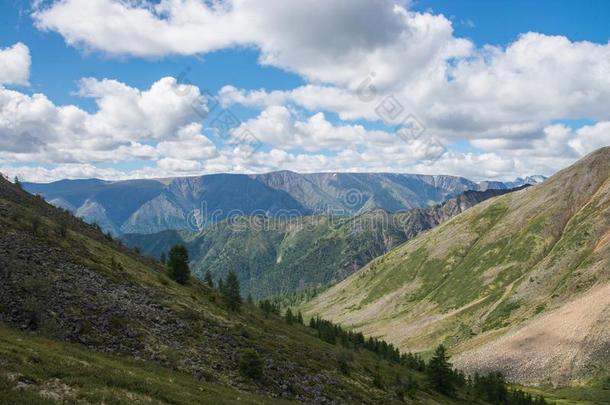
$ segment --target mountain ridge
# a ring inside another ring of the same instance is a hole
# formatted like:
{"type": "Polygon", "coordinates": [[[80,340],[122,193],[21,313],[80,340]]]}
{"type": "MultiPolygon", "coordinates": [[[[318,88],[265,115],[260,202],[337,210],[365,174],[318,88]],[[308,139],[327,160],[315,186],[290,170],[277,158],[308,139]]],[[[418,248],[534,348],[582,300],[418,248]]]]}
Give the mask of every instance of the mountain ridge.
{"type": "Polygon", "coordinates": [[[278,213],[289,212],[293,215],[327,214],[349,216],[380,208],[390,212],[396,212],[438,204],[467,190],[506,189],[538,181],[534,178],[507,183],[497,182],[474,182],[462,177],[452,176],[385,173],[323,173],[303,174],[287,171],[280,171],[263,174],[215,174],[200,176],[145,180],[105,181],[97,179],[67,180],[43,184],[23,183],[24,188],[34,194],[39,194],[59,206],[76,212],[86,204],[98,206],[97,214],[85,219],[90,221],[97,220],[104,230],[116,235],[124,233],[154,233],[167,230],[196,230],[203,224],[217,222],[236,212],[248,215],[258,212],[278,213]],[[105,217],[97,218],[101,211],[105,212],[105,217]]]}
{"type": "Polygon", "coordinates": [[[382,337],[406,350],[427,351],[435,344],[443,342],[458,356],[456,364],[467,366],[469,371],[484,371],[481,358],[503,370],[512,381],[531,383],[550,383],[563,384],[604,372],[603,362],[610,357],[610,335],[607,315],[610,311],[610,301],[598,301],[603,310],[596,319],[602,325],[602,329],[584,323],[581,334],[590,340],[581,342],[571,338],[567,331],[574,326],[566,325],[556,332],[565,340],[553,338],[553,329],[537,327],[544,316],[561,323],[556,315],[569,306],[573,300],[607,284],[610,278],[610,250],[607,243],[610,226],[610,148],[602,148],[536,186],[486,201],[380,257],[361,270],[317,297],[303,308],[310,315],[317,314],[369,334],[382,337]],[[553,359],[551,363],[539,361],[526,362],[527,356],[508,355],[518,344],[528,348],[531,359],[553,359]],[[582,360],[590,356],[596,360],[588,363],[582,360]],[[520,331],[516,338],[505,337],[520,331]]]}
{"type": "MultiPolygon", "coordinates": [[[[0,403],[178,403],[185,404],[218,403],[284,404],[297,402],[314,404],[329,403],[402,404],[395,391],[409,380],[410,395],[421,401],[446,404],[462,403],[466,400],[446,398],[424,386],[424,375],[398,364],[390,365],[371,352],[349,351],[319,339],[314,330],[302,325],[290,325],[274,314],[266,314],[245,302],[239,312],[232,311],[221,294],[194,279],[182,286],[167,277],[167,269],[156,262],[141,256],[104,234],[98,229],[0,179],[0,347],[0,403]],[[254,377],[243,372],[243,357],[253,351],[259,356],[261,375],[254,377]],[[349,373],[340,372],[342,358],[346,359],[349,373]]],[[[462,399],[469,394],[461,392],[462,399]]]]}
{"type": "Polygon", "coordinates": [[[427,208],[418,208],[406,212],[392,214],[378,208],[349,218],[317,216],[277,220],[265,217],[237,218],[211,225],[197,234],[173,231],[150,235],[128,234],[122,238],[129,245],[138,248],[144,253],[158,258],[175,244],[185,244],[190,254],[192,268],[201,279],[208,270],[214,278],[225,277],[228,271],[235,271],[246,293],[251,293],[255,298],[292,292],[303,288],[316,288],[340,281],[376,257],[486,199],[515,190],[490,190],[483,191],[467,191],[441,204],[427,208]]]}

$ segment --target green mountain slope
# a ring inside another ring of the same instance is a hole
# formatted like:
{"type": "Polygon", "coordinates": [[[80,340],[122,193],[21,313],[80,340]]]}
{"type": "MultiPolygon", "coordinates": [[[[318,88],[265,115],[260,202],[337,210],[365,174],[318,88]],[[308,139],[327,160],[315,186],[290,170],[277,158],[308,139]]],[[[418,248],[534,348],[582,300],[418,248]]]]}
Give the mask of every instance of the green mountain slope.
{"type": "Polygon", "coordinates": [[[281,220],[258,217],[238,218],[207,227],[198,235],[189,235],[170,231],[152,235],[125,235],[123,239],[129,246],[137,246],[146,254],[158,257],[181,240],[187,245],[194,270],[201,279],[208,269],[214,278],[223,277],[230,271],[234,271],[238,276],[246,294],[250,293],[256,298],[331,284],[342,280],[376,257],[480,202],[497,195],[508,193],[513,190],[488,190],[483,192],[469,191],[440,205],[424,209],[415,209],[404,213],[392,214],[378,210],[369,212],[350,218],[306,217],[281,220]]]}
{"type": "Polygon", "coordinates": [[[602,148],[539,185],[486,201],[386,254],[307,304],[304,310],[310,315],[316,314],[392,342],[405,350],[428,351],[441,341],[450,347],[457,356],[456,364],[470,371],[501,370],[513,381],[529,383],[570,383],[608,373],[610,354],[610,148],[602,148]]]}
{"type": "Polygon", "coordinates": [[[459,400],[446,398],[428,389],[422,374],[382,360],[370,352],[350,352],[348,373],[341,372],[339,359],[345,349],[321,341],[309,327],[288,324],[273,315],[266,317],[254,306],[244,305],[240,313],[230,312],[217,292],[194,280],[184,287],[168,279],[163,268],[104,236],[100,231],[26,193],[0,178],[0,402],[10,404],[62,402],[67,403],[161,403],[189,404],[212,403],[350,403],[367,404],[402,403],[396,395],[397,381],[417,381],[419,388],[413,390],[414,398],[423,403],[467,403],[467,399],[459,400]],[[263,376],[258,379],[247,378],[238,370],[243,349],[254,349],[262,358],[263,376]]]}

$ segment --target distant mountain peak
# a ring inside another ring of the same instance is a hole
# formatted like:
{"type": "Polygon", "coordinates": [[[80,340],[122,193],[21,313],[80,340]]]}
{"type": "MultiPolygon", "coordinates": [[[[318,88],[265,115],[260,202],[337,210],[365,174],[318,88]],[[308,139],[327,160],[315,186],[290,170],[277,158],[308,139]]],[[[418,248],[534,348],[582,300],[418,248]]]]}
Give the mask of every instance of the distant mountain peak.
{"type": "Polygon", "coordinates": [[[264,174],[229,174],[225,173],[196,176],[168,178],[163,181],[149,180],[104,181],[99,179],[67,180],[45,184],[25,183],[24,188],[33,193],[40,194],[56,205],[74,210],[95,203],[87,212],[95,211],[95,215],[89,213],[85,218],[96,221],[107,231],[127,230],[131,233],[154,233],[172,229],[185,229],[186,219],[196,210],[215,212],[216,219],[222,219],[231,212],[248,215],[253,212],[297,212],[301,215],[316,214],[328,214],[349,216],[378,208],[391,212],[397,212],[415,208],[422,208],[441,203],[468,190],[509,189],[539,182],[542,176],[536,176],[511,182],[485,182],[477,183],[459,176],[387,173],[350,173],[332,172],[301,174],[288,169],[264,174]],[[171,205],[171,215],[164,214],[163,208],[171,205]]]}

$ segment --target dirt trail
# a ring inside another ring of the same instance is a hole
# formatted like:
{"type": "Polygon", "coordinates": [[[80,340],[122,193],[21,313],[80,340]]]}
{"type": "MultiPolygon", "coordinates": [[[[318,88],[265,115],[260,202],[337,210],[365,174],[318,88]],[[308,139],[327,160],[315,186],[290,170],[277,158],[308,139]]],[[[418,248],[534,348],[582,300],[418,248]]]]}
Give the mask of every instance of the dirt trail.
{"type": "Polygon", "coordinates": [[[473,331],[479,333],[481,330],[481,326],[490,314],[509,296],[512,291],[513,287],[517,281],[519,281],[523,276],[520,277],[520,278],[512,282],[506,287],[505,291],[501,297],[489,307],[485,313],[479,318],[473,326],[473,331]]]}
{"type": "Polygon", "coordinates": [[[601,237],[596,246],[594,250],[594,254],[600,251],[605,247],[610,244],[610,230],[608,230],[608,232],[601,237]]]}

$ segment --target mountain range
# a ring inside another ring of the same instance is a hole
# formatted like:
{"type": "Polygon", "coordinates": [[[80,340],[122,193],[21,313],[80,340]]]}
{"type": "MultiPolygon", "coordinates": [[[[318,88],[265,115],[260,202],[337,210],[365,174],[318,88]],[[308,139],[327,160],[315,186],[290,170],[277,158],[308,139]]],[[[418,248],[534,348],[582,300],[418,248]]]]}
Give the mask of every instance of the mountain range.
{"type": "MultiPolygon", "coordinates": [[[[312,215],[273,219],[264,213],[223,219],[197,233],[168,231],[157,234],[125,235],[126,240],[145,241],[151,252],[184,242],[218,277],[227,266],[246,267],[240,276],[245,288],[261,296],[268,293],[261,288],[265,283],[300,288],[304,273],[318,284],[340,281],[295,309],[316,320],[311,328],[244,303],[239,313],[229,308],[225,290],[212,289],[193,278],[184,286],[169,279],[166,266],[133,250],[93,226],[0,178],[0,403],[104,402],[245,403],[403,403],[406,385],[409,401],[421,403],[487,403],[469,389],[460,387],[449,397],[434,390],[419,365],[390,361],[379,353],[394,353],[376,337],[399,347],[402,353],[417,352],[427,359],[440,342],[449,349],[455,366],[469,374],[502,371],[512,383],[541,386],[547,392],[551,386],[570,386],[567,397],[554,391],[553,398],[567,398],[582,392],[588,403],[607,403],[610,368],[610,147],[595,152],[539,184],[514,190],[467,191],[440,204],[394,213],[379,209],[368,209],[351,216],[312,215]],[[254,350],[261,359],[262,376],[257,379],[244,375],[241,359],[254,350]],[[355,348],[350,341],[339,344],[323,333],[340,331],[339,325],[374,349],[355,348]],[[336,324],[324,330],[315,328],[320,316],[336,324]],[[252,281],[268,275],[273,275],[257,286],[252,281]]],[[[98,200],[114,199],[128,188],[89,180],[91,188],[101,187],[98,200]]],[[[80,193],[80,189],[64,182],[65,195],[80,193]]],[[[114,214],[128,212],[136,203],[115,209],[114,214]]],[[[155,189],[145,180],[143,189],[155,189]]]]}
{"type": "Polygon", "coordinates": [[[308,316],[318,315],[369,335],[381,337],[407,351],[428,352],[441,342],[452,349],[455,365],[471,373],[494,369],[503,371],[511,381],[532,384],[577,384],[609,374],[610,354],[610,147],[594,152],[570,167],[559,172],[541,184],[485,201],[385,254],[307,303],[303,308],[308,316]]]}
{"type": "Polygon", "coordinates": [[[260,216],[241,217],[212,224],[198,233],[179,231],[166,231],[155,234],[126,234],[121,237],[129,246],[136,247],[145,254],[158,258],[175,244],[183,244],[187,247],[194,273],[202,279],[208,270],[214,279],[225,278],[229,271],[235,272],[241,284],[243,293],[259,298],[329,285],[342,280],[375,258],[421,233],[483,201],[518,189],[499,190],[490,189],[485,191],[467,191],[441,204],[427,208],[417,208],[401,213],[391,213],[378,209],[362,213],[351,217],[311,216],[277,219],[260,216]]]}
{"type": "Polygon", "coordinates": [[[438,204],[467,190],[508,189],[545,180],[542,176],[534,176],[510,182],[474,182],[464,178],[452,176],[376,173],[332,173],[300,174],[288,171],[280,171],[261,175],[222,174],[154,180],[105,181],[96,179],[78,180],[64,180],[46,184],[24,183],[24,188],[31,193],[43,195],[51,204],[68,210],[91,223],[95,222],[105,231],[115,235],[129,233],[152,234],[168,230],[198,230],[206,224],[217,222],[235,214],[249,215],[258,214],[273,216],[300,216],[316,214],[329,214],[337,216],[349,216],[377,209],[396,212],[438,204]]]}
{"type": "Polygon", "coordinates": [[[169,278],[167,268],[128,249],[90,225],[28,193],[0,177],[0,404],[110,403],[115,404],[151,403],[194,404],[403,404],[405,400],[435,404],[458,404],[471,402],[475,397],[460,386],[450,398],[432,389],[425,374],[400,362],[395,355],[392,362],[382,357],[379,351],[352,348],[323,340],[315,329],[295,322],[289,323],[274,313],[267,313],[246,302],[237,310],[229,305],[226,295],[193,279],[182,285],[169,278]]]}

